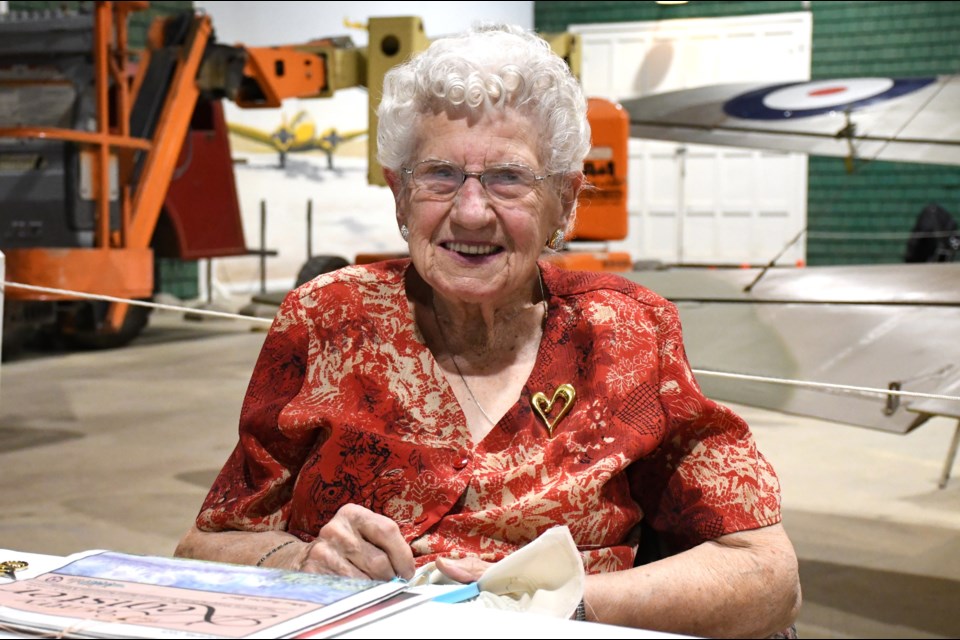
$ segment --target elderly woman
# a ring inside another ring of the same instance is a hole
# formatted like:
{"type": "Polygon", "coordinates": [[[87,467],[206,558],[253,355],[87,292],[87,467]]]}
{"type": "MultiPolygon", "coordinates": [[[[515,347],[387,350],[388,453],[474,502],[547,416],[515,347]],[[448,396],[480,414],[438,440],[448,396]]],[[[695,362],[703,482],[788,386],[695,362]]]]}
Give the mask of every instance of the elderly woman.
{"type": "Polygon", "coordinates": [[[387,74],[379,114],[378,149],[411,259],[347,268],[319,277],[288,294],[264,343],[243,405],[238,443],[210,491],[195,524],[178,546],[178,555],[350,576],[405,577],[430,560],[451,577],[466,581],[555,525],[567,525],[580,548],[587,573],[585,607],[588,620],[703,635],[766,636],[791,625],[800,604],[796,556],[780,522],[779,482],[740,418],[702,395],[687,364],[676,308],[650,291],[615,275],[567,272],[538,259],[548,245],[558,246],[571,225],[590,139],[585,97],[564,63],[537,36],[502,25],[436,41],[426,52],[387,74]],[[641,520],[658,532],[675,554],[634,567],[641,520]]]}

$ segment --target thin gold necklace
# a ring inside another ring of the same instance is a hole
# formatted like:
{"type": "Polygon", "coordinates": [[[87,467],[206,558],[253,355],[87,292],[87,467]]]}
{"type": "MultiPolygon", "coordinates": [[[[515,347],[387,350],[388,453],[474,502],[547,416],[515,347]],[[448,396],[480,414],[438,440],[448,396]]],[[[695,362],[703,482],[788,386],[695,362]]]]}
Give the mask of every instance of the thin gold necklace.
{"type": "MultiPolygon", "coordinates": [[[[487,421],[492,425],[497,424],[487,413],[477,399],[467,382],[458,363],[455,355],[450,348],[444,334],[436,309],[434,299],[431,299],[431,308],[443,347],[448,354],[465,388],[473,402],[487,421]]],[[[538,268],[538,279],[544,310],[543,326],[545,326],[547,315],[549,311],[549,305],[546,297],[542,279],[542,275],[538,268]]]]}

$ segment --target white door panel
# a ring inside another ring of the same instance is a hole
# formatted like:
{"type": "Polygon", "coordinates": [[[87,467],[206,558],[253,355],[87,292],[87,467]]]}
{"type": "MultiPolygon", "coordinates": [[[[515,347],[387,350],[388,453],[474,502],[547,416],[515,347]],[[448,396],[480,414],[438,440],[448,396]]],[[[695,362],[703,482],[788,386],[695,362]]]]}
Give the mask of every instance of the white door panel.
{"type": "MultiPolygon", "coordinates": [[[[767,264],[806,226],[806,155],[697,145],[682,145],[658,141],[630,140],[628,177],[629,235],[624,241],[610,243],[613,250],[629,251],[635,260],[713,264],[767,264]]],[[[796,81],[809,79],[812,23],[808,12],[720,18],[570,26],[583,38],[582,79],[587,94],[615,100],[716,83],[744,81],[796,81]]],[[[805,244],[799,241],[781,257],[781,264],[804,260],[805,244]]]]}
{"type": "Polygon", "coordinates": [[[647,232],[638,238],[643,241],[644,253],[639,258],[645,260],[656,260],[664,262],[672,261],[677,251],[675,240],[679,234],[677,223],[678,218],[673,211],[651,211],[648,215],[640,218],[642,227],[647,232]]]}

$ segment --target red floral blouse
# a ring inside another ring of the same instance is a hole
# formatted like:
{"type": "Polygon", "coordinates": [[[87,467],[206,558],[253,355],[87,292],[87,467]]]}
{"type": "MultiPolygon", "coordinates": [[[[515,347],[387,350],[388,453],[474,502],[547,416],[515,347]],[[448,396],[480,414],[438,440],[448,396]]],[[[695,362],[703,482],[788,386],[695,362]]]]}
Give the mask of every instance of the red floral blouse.
{"type": "Polygon", "coordinates": [[[543,262],[540,266],[549,301],[549,312],[534,369],[519,399],[481,443],[473,445],[458,401],[414,322],[412,305],[404,294],[408,259],[342,269],[311,281],[288,294],[263,345],[242,407],[238,444],[209,491],[196,522],[205,531],[284,529],[308,542],[347,502],[361,505],[395,520],[421,565],[440,555],[473,554],[493,562],[518,549],[552,526],[567,525],[580,548],[589,573],[632,567],[639,521],[644,518],[678,548],[686,548],[725,534],[780,522],[779,480],[756,447],[746,424],[732,412],[703,396],[690,370],[683,347],[679,317],[672,303],[617,275],[567,271],[543,262]],[[574,386],[576,399],[551,436],[530,401],[538,390],[550,398],[564,382],[574,386]]]}

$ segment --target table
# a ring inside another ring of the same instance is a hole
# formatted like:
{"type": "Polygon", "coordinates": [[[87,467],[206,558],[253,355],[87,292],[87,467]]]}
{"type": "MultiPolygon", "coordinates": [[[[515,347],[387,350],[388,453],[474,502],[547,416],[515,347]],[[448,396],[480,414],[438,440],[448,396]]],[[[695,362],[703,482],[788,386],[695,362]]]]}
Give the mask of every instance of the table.
{"type": "MultiPolygon", "coordinates": [[[[468,604],[450,604],[429,601],[338,635],[343,638],[386,638],[409,639],[490,638],[504,637],[529,639],[540,638],[555,640],[559,639],[610,638],[683,638],[687,636],[587,622],[574,621],[535,614],[489,609],[468,604]]],[[[0,561],[23,560],[29,563],[29,568],[17,572],[18,579],[31,578],[63,564],[63,557],[0,548],[0,561]]],[[[31,637],[0,630],[0,638],[31,637]]]]}

